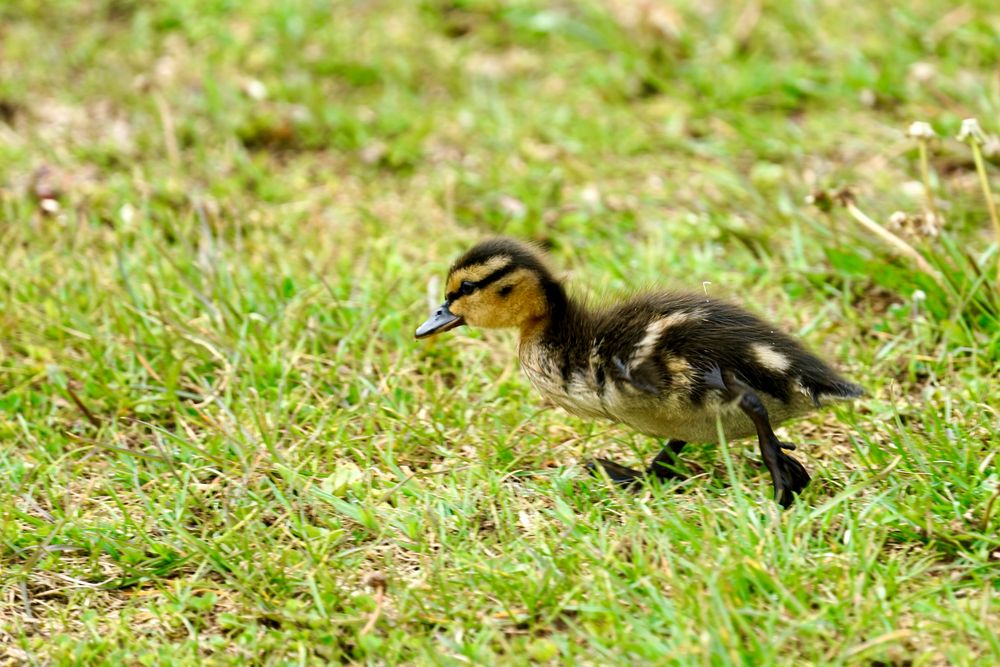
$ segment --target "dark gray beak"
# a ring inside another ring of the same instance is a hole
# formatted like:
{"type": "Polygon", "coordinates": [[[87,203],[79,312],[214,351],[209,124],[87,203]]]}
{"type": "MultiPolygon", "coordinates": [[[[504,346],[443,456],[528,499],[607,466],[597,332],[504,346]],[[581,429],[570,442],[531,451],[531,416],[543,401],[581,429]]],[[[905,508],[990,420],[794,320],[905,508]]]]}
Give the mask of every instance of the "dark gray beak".
{"type": "Polygon", "coordinates": [[[449,330],[464,324],[464,320],[459,316],[452,313],[449,308],[449,303],[446,302],[439,307],[426,321],[417,328],[415,335],[417,339],[428,337],[435,334],[449,330]]]}

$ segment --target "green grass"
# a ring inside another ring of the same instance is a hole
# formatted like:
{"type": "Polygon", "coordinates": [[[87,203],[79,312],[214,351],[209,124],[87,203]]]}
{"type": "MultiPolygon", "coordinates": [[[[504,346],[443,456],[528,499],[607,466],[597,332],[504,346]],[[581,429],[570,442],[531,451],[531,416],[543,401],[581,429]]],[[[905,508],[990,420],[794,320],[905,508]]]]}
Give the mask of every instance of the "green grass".
{"type": "MultiPolygon", "coordinates": [[[[462,663],[971,665],[1000,663],[1000,584],[998,247],[970,149],[954,139],[963,118],[976,117],[994,139],[1000,129],[998,17],[991,2],[721,3],[680,2],[653,14],[622,1],[564,2],[465,0],[423,2],[10,0],[0,6],[0,466],[0,664],[33,664],[462,663]],[[655,283],[736,299],[801,336],[869,390],[857,405],[786,426],[815,481],[792,509],[779,513],[753,442],[692,446],[683,456],[689,480],[628,496],[587,477],[581,466],[596,454],[638,465],[658,444],[615,425],[586,423],[544,405],[519,374],[512,335],[461,330],[423,343],[412,338],[452,258],[471,243],[497,231],[546,241],[577,293],[597,300],[655,283]],[[860,228],[843,207],[810,207],[806,196],[851,186],[858,208],[883,225],[895,210],[919,214],[925,205],[917,143],[904,132],[914,119],[934,125],[929,178],[947,222],[941,236],[906,239],[946,277],[940,285],[860,228]]],[[[987,144],[985,165],[994,193],[1000,191],[1000,153],[987,144]]]]}

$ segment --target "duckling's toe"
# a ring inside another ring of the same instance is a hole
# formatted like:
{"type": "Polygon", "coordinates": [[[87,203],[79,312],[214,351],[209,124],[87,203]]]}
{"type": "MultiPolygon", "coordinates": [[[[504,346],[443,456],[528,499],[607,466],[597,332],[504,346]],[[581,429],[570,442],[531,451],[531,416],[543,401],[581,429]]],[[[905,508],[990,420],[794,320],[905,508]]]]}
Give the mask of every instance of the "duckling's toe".
{"type": "Polygon", "coordinates": [[[779,452],[777,469],[778,475],[774,475],[774,470],[772,474],[775,488],[775,498],[783,508],[788,508],[792,503],[795,495],[801,492],[810,482],[810,477],[801,463],[794,458],[779,452]]]}
{"type": "Polygon", "coordinates": [[[597,458],[587,463],[586,468],[590,474],[600,477],[602,472],[615,484],[624,488],[634,489],[639,487],[645,476],[643,472],[623,466],[607,459],[597,458]]]}

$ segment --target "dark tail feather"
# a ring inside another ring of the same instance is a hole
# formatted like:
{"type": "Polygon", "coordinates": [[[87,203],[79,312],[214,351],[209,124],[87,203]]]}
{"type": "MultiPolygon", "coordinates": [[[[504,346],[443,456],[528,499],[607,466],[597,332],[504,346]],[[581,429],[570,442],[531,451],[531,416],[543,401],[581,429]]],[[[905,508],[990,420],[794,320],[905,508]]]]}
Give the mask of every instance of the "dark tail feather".
{"type": "Polygon", "coordinates": [[[813,383],[809,385],[813,400],[816,405],[820,405],[825,401],[840,401],[854,399],[858,398],[864,395],[864,389],[858,385],[844,380],[839,379],[832,381],[828,381],[820,383],[813,383]]]}

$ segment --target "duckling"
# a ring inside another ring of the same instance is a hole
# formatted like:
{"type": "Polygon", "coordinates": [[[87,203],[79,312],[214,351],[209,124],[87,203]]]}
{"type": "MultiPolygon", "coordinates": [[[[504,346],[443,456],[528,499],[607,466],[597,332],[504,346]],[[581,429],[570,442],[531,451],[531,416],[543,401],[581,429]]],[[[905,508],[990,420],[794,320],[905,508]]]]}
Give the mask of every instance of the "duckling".
{"type": "Polygon", "coordinates": [[[650,436],[667,439],[666,445],[643,472],[600,458],[588,466],[593,473],[602,470],[615,483],[630,487],[648,479],[674,479],[677,457],[687,441],[715,442],[720,424],[727,441],[756,435],[763,461],[771,476],[776,501],[786,508],[811,480],[802,463],[782,451],[796,448],[777,439],[772,425],[803,415],[829,401],[854,399],[862,395],[862,388],[846,380],[796,340],[738,306],[701,295],[662,291],[642,294],[603,309],[593,310],[571,297],[553,273],[541,249],[509,238],[496,238],[476,244],[453,264],[447,276],[445,302],[415,331],[416,338],[425,338],[465,324],[484,328],[519,328],[519,360],[528,379],[541,394],[576,416],[620,422],[650,436]]]}

